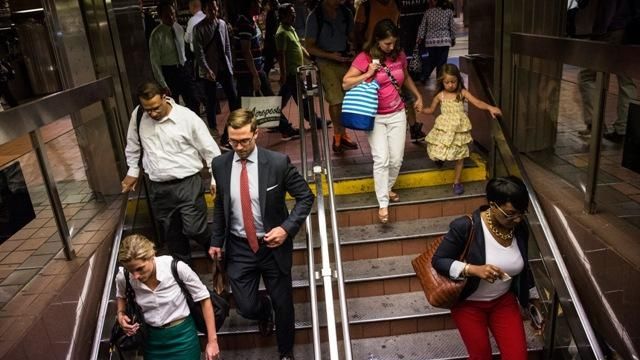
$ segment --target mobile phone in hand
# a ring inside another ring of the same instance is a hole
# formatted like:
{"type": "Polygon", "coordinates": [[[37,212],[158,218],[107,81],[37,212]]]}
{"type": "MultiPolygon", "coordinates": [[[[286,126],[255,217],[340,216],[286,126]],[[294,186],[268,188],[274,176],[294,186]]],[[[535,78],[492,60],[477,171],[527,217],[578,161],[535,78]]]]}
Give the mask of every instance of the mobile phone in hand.
{"type": "Polygon", "coordinates": [[[378,59],[372,59],[372,63],[378,65],[380,64],[380,60],[378,59]]]}

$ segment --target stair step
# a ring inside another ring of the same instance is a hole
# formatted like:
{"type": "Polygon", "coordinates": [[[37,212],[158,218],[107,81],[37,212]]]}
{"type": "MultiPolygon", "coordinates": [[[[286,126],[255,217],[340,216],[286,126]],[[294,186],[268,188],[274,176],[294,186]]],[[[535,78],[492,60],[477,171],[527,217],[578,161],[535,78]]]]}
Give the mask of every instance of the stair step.
{"type": "MultiPolygon", "coordinates": [[[[369,323],[380,321],[388,321],[427,317],[444,316],[449,314],[449,310],[432,307],[427,301],[422,292],[412,292],[401,294],[374,296],[363,298],[348,299],[347,304],[349,311],[349,321],[351,325],[369,323]]],[[[258,333],[257,322],[243,318],[232,310],[224,325],[217,334],[221,335],[228,334],[258,333]]],[[[311,326],[310,304],[295,304],[296,324],[296,329],[305,329],[311,326]]],[[[318,304],[320,314],[324,313],[324,301],[318,304]]],[[[321,320],[321,326],[325,326],[327,321],[321,320]]]]}
{"type": "MultiPolygon", "coordinates": [[[[486,183],[485,181],[474,181],[470,182],[464,182],[465,192],[461,195],[455,195],[452,191],[452,183],[419,187],[406,189],[401,189],[393,190],[399,195],[401,200],[396,203],[391,203],[391,207],[403,205],[455,200],[474,197],[484,196],[486,183]]],[[[368,208],[377,208],[378,205],[374,191],[369,192],[339,195],[336,195],[336,206],[338,211],[358,210],[368,208]]]]}
{"type": "MultiPolygon", "coordinates": [[[[406,164],[424,162],[424,167],[413,165],[414,169],[401,171],[394,186],[395,189],[405,189],[446,184],[452,184],[455,177],[455,169],[449,166],[441,169],[428,169],[429,166],[424,155],[420,159],[408,160],[406,164]]],[[[374,182],[372,176],[372,164],[353,164],[348,166],[344,166],[339,169],[334,167],[334,191],[336,195],[363,193],[374,191],[374,182]]],[[[472,154],[465,162],[465,166],[462,172],[462,181],[467,182],[485,180],[487,174],[484,162],[478,154],[472,154]]],[[[325,183],[323,187],[326,192],[327,188],[325,183]]],[[[312,189],[316,188],[312,183],[312,189]]]]}
{"type": "MultiPolygon", "coordinates": [[[[395,222],[391,224],[373,224],[357,226],[341,227],[340,233],[343,262],[367,258],[418,254],[426,249],[425,238],[437,237],[447,232],[451,221],[461,215],[454,215],[395,222]]],[[[294,265],[307,265],[306,255],[307,241],[305,232],[300,231],[294,239],[294,265]]],[[[204,260],[206,253],[198,247],[193,247],[192,255],[194,259],[194,266],[199,273],[203,274],[210,273],[209,262],[204,260]]],[[[319,237],[316,232],[314,236],[315,244],[314,248],[319,249],[319,237]]],[[[333,246],[331,231],[328,232],[330,246],[333,246]]]]}
{"type": "MultiPolygon", "coordinates": [[[[467,358],[467,353],[459,333],[456,329],[435,331],[365,339],[352,339],[352,359],[367,359],[369,354],[373,354],[380,360],[403,359],[457,360],[467,358]]],[[[273,360],[277,353],[276,347],[268,347],[238,350],[221,350],[225,360],[273,360]]],[[[543,339],[532,330],[527,320],[524,324],[529,354],[538,353],[543,350],[543,339]]],[[[294,348],[294,355],[296,359],[313,359],[313,344],[296,344],[294,348]]],[[[324,341],[321,345],[322,353],[322,359],[329,359],[328,344],[324,341]]],[[[499,355],[499,351],[492,336],[491,341],[493,355],[499,355]]],[[[339,349],[342,353],[342,342],[339,342],[339,349]]]]}

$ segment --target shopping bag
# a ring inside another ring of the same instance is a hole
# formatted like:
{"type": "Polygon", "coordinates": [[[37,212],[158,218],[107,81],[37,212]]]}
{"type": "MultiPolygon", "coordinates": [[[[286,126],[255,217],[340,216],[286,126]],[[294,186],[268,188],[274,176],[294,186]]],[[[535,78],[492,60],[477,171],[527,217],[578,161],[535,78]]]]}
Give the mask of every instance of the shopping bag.
{"type": "Polygon", "coordinates": [[[379,84],[375,80],[371,82],[364,82],[347,91],[344,97],[342,105],[341,122],[344,127],[355,130],[370,131],[373,129],[375,116],[377,114],[378,102],[378,94],[379,84]]]}
{"type": "MultiPolygon", "coordinates": [[[[241,104],[242,108],[252,111],[256,117],[259,128],[271,128],[278,127],[281,116],[281,103],[282,99],[281,96],[254,96],[252,97],[241,97],[241,104]]],[[[260,95],[260,93],[256,94],[260,95]]]]}

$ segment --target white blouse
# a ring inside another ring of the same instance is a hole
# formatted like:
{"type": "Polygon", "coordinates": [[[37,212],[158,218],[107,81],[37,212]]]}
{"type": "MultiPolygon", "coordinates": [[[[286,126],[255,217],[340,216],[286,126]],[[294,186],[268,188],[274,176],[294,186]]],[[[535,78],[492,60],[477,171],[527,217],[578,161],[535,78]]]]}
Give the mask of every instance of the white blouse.
{"type": "MultiPolygon", "coordinates": [[[[129,279],[135,294],[137,304],[141,307],[145,322],[151,326],[158,327],[188,316],[190,312],[185,298],[171,271],[171,265],[173,258],[169,256],[155,257],[156,269],[156,277],[159,283],[157,287],[153,290],[130,275],[129,279]]],[[[192,269],[183,262],[178,262],[177,270],[180,277],[196,303],[209,297],[209,291],[192,269]]],[[[125,298],[126,283],[122,266],[116,277],[116,298],[125,298]]]]}
{"type": "Polygon", "coordinates": [[[492,283],[485,280],[481,280],[477,289],[465,300],[484,301],[491,301],[503,295],[508,292],[512,282],[512,278],[521,273],[524,267],[524,263],[515,236],[509,247],[502,246],[494,237],[490,232],[483,219],[482,227],[485,240],[486,264],[491,264],[496,266],[509,275],[511,278],[507,280],[502,280],[498,279],[492,283]]]}

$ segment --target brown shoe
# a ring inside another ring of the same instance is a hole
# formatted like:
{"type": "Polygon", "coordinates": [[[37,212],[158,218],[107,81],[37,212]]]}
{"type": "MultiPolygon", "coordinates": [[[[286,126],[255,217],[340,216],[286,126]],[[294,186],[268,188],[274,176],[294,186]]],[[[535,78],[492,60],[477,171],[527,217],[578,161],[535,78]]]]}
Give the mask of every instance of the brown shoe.
{"type": "Polygon", "coordinates": [[[341,138],[340,143],[343,148],[347,150],[351,150],[358,149],[358,145],[354,142],[344,135],[341,138]]]}

